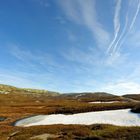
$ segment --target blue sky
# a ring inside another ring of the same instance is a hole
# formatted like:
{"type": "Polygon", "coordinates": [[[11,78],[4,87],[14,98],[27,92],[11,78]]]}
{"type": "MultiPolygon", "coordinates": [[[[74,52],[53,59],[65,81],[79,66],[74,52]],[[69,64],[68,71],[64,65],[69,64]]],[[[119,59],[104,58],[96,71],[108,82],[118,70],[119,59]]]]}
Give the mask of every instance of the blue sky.
{"type": "Polygon", "coordinates": [[[45,89],[62,92],[104,91],[117,94],[134,93],[140,93],[140,12],[140,0],[23,0],[1,0],[0,3],[0,77],[0,83],[4,84],[8,84],[20,87],[25,87],[45,89]]]}

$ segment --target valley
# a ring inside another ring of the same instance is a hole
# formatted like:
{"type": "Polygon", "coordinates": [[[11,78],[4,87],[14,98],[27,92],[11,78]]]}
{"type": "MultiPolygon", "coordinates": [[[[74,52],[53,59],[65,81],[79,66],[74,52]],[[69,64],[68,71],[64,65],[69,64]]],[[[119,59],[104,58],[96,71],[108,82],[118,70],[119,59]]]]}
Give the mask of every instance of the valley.
{"type": "MultiPolygon", "coordinates": [[[[93,123],[85,124],[87,123],[82,123],[88,114],[80,118],[83,119],[80,124],[77,120],[77,123],[54,123],[45,125],[37,125],[25,127],[19,126],[15,126],[15,123],[19,120],[26,118],[31,117],[38,115],[64,114],[67,116],[71,116],[75,114],[81,113],[85,113],[107,111],[131,110],[138,110],[140,104],[138,98],[134,98],[122,96],[118,96],[107,93],[100,92],[98,93],[75,93],[61,94],[61,93],[42,90],[22,89],[6,85],[2,85],[0,88],[1,93],[0,96],[0,118],[5,118],[0,120],[0,140],[26,140],[30,139],[37,140],[41,139],[42,140],[48,137],[48,139],[56,139],[60,140],[67,139],[65,140],[74,139],[92,139],[103,140],[109,139],[116,140],[114,139],[123,140],[125,139],[130,140],[140,140],[140,129],[139,124],[140,116],[138,111],[133,114],[137,115],[137,119],[138,125],[132,122],[133,125],[126,126],[120,125],[111,124],[107,123],[96,123],[95,119],[99,117],[92,117],[89,119],[93,118],[93,123]]],[[[120,113],[116,119],[122,118],[123,114],[124,113],[120,113]]],[[[72,122],[73,118],[68,118],[69,121],[72,122]]],[[[103,114],[98,114],[103,117],[103,114]]],[[[59,119],[57,116],[56,118],[58,121],[59,119]]]]}

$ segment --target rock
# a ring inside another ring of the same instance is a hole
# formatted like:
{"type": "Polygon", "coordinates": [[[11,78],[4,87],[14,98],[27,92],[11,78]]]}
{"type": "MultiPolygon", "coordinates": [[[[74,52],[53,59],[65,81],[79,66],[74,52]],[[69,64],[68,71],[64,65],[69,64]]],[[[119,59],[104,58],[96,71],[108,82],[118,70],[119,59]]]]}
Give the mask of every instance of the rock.
{"type": "Polygon", "coordinates": [[[57,135],[45,133],[46,134],[43,134],[39,135],[29,138],[33,140],[34,139],[47,140],[49,138],[58,138],[60,136],[58,135],[57,135]]]}

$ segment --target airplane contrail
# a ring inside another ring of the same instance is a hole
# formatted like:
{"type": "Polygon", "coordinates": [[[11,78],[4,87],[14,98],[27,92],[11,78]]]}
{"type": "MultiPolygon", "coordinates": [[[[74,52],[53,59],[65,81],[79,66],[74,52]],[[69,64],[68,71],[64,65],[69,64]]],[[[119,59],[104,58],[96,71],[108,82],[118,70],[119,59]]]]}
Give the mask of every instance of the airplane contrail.
{"type": "Polygon", "coordinates": [[[113,47],[114,44],[118,36],[118,34],[120,30],[120,21],[119,20],[120,16],[121,4],[121,0],[118,0],[117,3],[114,17],[114,28],[115,32],[113,33],[115,33],[114,38],[109,46],[107,50],[107,53],[110,52],[113,47]]]}
{"type": "MultiPolygon", "coordinates": [[[[138,6],[135,14],[129,28],[128,32],[125,34],[125,31],[127,28],[126,29],[127,25],[125,25],[125,27],[123,28],[125,28],[122,33],[122,36],[121,35],[119,40],[118,41],[118,42],[114,48],[113,52],[115,53],[116,50],[119,50],[122,45],[124,41],[126,36],[127,36],[134,25],[137,17],[140,10],[140,0],[139,1],[138,6]],[[121,41],[119,47],[118,44],[120,39],[121,41]],[[124,39],[121,40],[121,38],[122,38],[124,39]]],[[[126,19],[127,21],[125,22],[128,22],[128,18],[126,19]]],[[[128,17],[128,16],[127,15],[127,17],[128,17]]]]}
{"type": "Polygon", "coordinates": [[[126,34],[127,34],[126,30],[127,32],[128,20],[128,16],[126,16],[126,20],[124,28],[120,36],[119,37],[119,38],[116,43],[113,49],[113,53],[117,52],[115,51],[118,50],[120,48],[123,42],[125,35],[126,34]],[[120,44],[118,47],[119,42],[120,44]],[[120,43],[120,41],[121,41],[121,42],[120,43]]]}
{"type": "Polygon", "coordinates": [[[113,48],[112,49],[112,54],[116,52],[118,50],[119,50],[122,45],[124,41],[126,36],[127,36],[134,25],[137,17],[140,10],[140,0],[139,1],[138,6],[135,13],[129,28],[128,32],[126,32],[128,24],[128,13],[126,17],[126,22],[123,30],[119,38],[116,42],[113,48]],[[119,47],[118,45],[119,43],[119,47]]]}
{"type": "Polygon", "coordinates": [[[131,30],[135,23],[137,17],[140,10],[140,0],[139,1],[138,6],[135,14],[134,17],[130,26],[130,30],[131,30]]]}

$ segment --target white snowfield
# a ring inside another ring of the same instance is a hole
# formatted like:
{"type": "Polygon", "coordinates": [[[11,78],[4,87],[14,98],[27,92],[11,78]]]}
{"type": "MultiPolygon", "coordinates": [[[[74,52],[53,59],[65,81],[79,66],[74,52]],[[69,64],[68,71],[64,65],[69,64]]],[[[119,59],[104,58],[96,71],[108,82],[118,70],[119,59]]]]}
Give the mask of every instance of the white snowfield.
{"type": "Polygon", "coordinates": [[[101,103],[123,103],[125,101],[109,101],[105,102],[99,101],[94,101],[92,102],[88,102],[92,104],[94,103],[98,103],[96,104],[101,103]]]}
{"type": "Polygon", "coordinates": [[[47,115],[40,115],[24,119],[20,120],[15,123],[16,126],[21,126],[25,127],[39,125],[45,125],[62,124],[78,124],[89,125],[98,123],[101,124],[111,124],[121,126],[140,126],[140,113],[134,113],[130,112],[130,109],[124,109],[120,110],[103,111],[93,112],[81,113],[70,115],[57,114],[47,115]]]}

